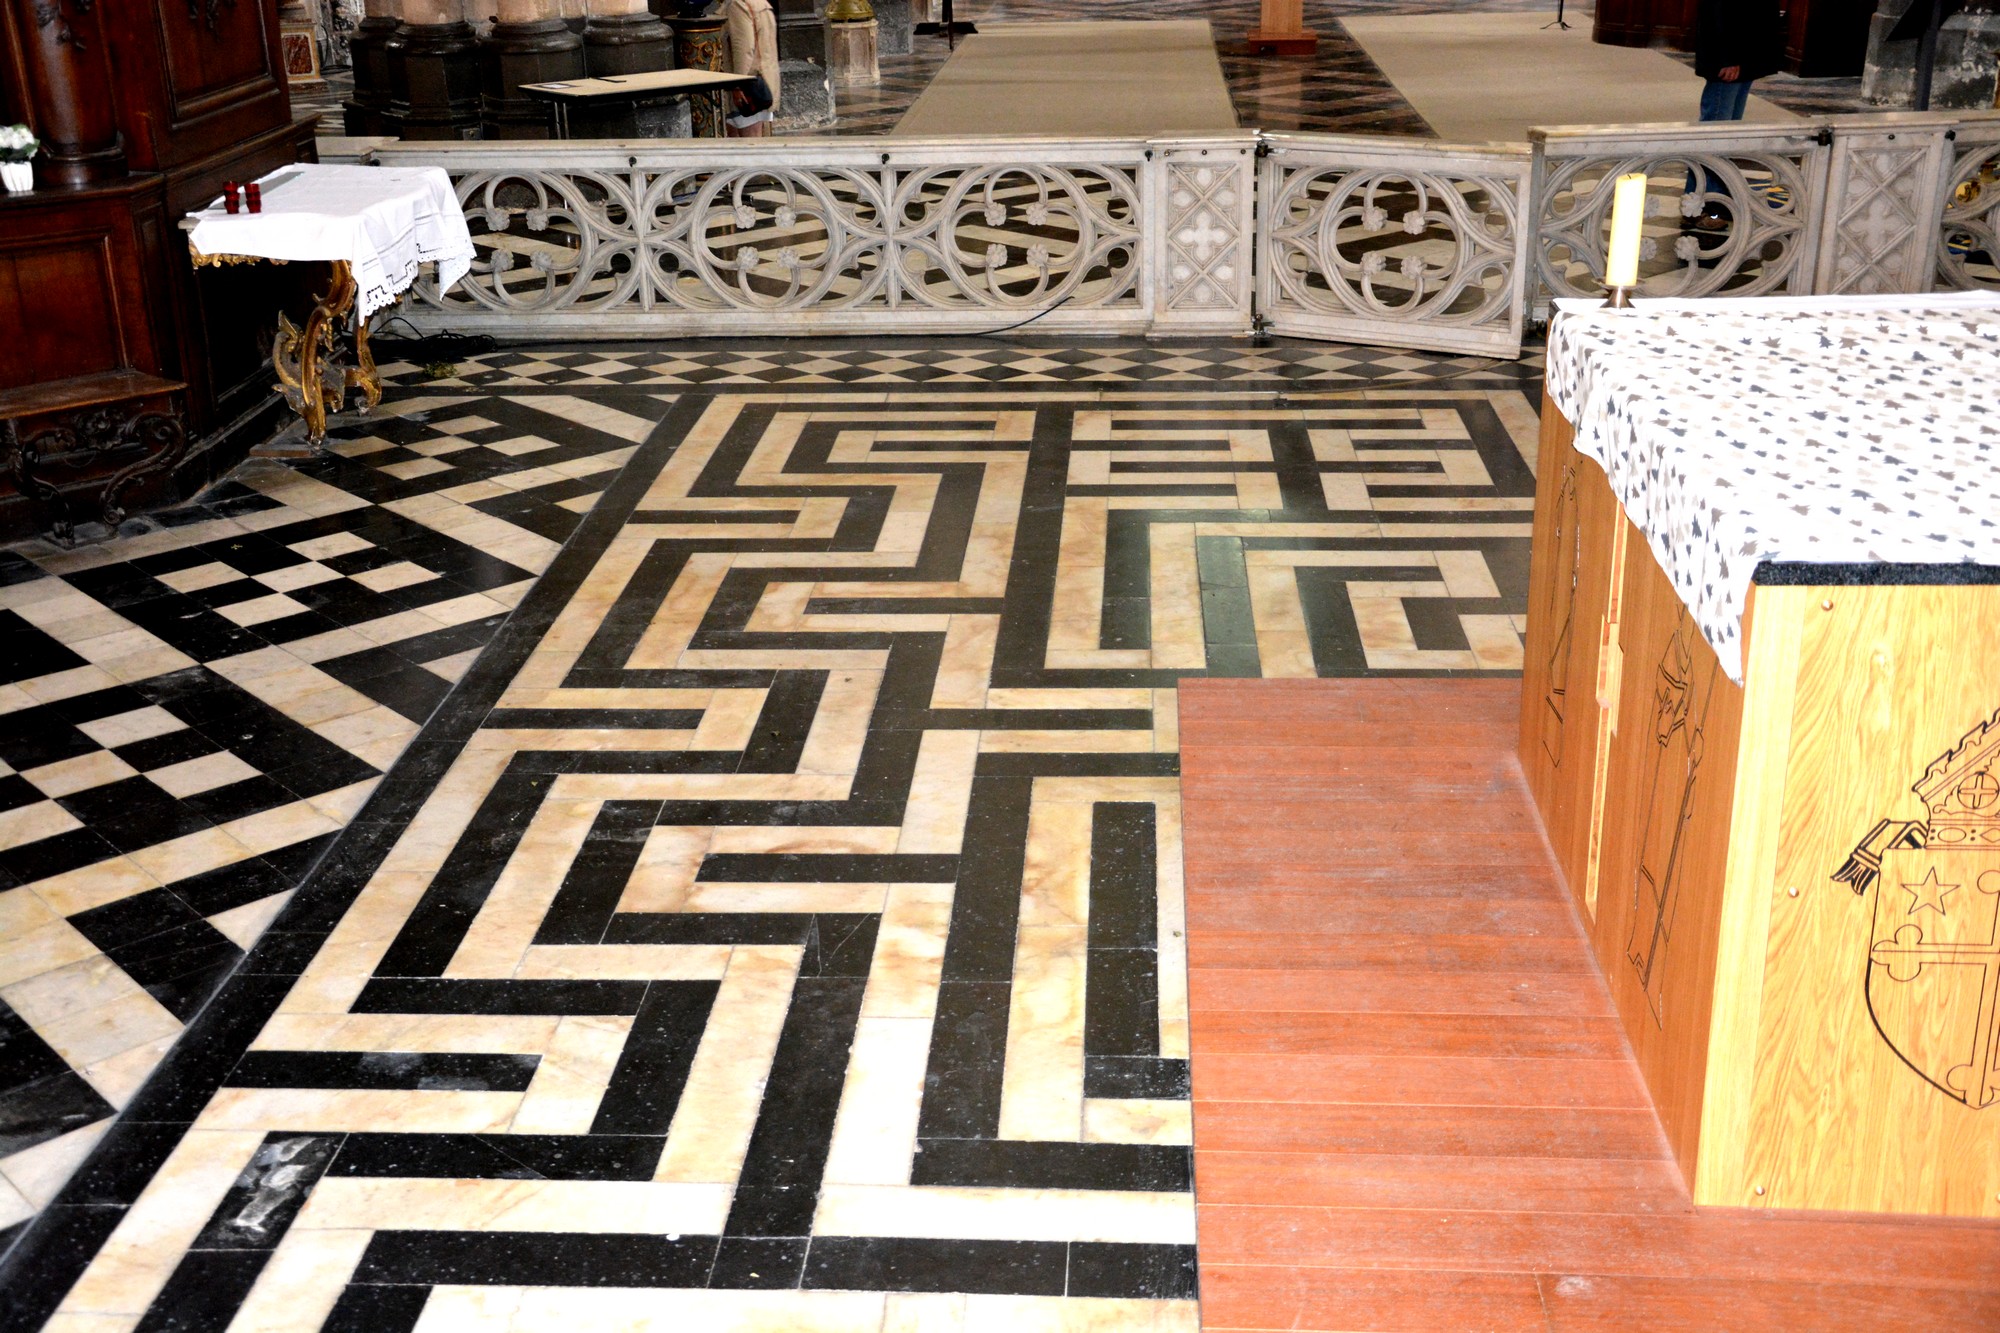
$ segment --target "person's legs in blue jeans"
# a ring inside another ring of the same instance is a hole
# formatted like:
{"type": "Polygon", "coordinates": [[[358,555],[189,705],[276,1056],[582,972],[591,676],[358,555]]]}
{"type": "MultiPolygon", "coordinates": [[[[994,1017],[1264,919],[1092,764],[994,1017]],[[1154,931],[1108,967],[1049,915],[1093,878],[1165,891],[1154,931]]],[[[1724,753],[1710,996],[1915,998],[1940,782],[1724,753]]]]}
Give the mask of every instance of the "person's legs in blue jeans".
{"type": "MultiPolygon", "coordinates": [[[[1700,103],[1700,121],[1705,122],[1740,121],[1745,114],[1751,81],[1724,82],[1716,79],[1709,79],[1704,82],[1700,103]]],[[[1722,182],[1713,171],[1706,173],[1706,191],[1710,194],[1722,193],[1722,182]]],[[[1688,175],[1686,188],[1688,193],[1696,192],[1696,177],[1691,171],[1688,175]]],[[[1712,202],[1705,207],[1715,208],[1720,206],[1712,202]]]]}

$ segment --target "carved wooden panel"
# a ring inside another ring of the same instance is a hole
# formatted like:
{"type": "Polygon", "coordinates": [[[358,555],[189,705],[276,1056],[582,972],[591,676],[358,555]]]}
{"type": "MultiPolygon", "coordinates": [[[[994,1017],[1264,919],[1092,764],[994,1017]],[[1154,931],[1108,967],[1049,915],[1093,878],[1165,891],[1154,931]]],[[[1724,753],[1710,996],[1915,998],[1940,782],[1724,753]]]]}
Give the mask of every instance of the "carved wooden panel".
{"type": "Polygon", "coordinates": [[[287,123],[291,108],[280,56],[276,0],[161,0],[160,4],[122,6],[109,30],[122,81],[123,126],[134,168],[170,170],[227,149],[249,137],[287,123]]]}

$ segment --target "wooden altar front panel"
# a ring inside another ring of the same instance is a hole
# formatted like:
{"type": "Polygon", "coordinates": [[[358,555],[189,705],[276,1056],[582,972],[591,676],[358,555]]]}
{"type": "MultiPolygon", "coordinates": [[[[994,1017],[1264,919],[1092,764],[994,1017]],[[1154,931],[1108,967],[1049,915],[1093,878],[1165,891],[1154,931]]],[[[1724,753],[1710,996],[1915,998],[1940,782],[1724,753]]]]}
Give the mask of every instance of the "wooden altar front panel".
{"type": "Polygon", "coordinates": [[[1522,763],[1677,1160],[1699,1204],[2000,1217],[2000,781],[2000,586],[1757,586],[1745,616],[1745,687],[1731,683],[1595,464],[1573,452],[1570,425],[1545,401],[1520,743],[1522,763]],[[1874,834],[1882,873],[1861,892],[1839,877],[1874,834]],[[1574,674],[1586,663],[1597,689],[1579,695],[1574,674]]]}

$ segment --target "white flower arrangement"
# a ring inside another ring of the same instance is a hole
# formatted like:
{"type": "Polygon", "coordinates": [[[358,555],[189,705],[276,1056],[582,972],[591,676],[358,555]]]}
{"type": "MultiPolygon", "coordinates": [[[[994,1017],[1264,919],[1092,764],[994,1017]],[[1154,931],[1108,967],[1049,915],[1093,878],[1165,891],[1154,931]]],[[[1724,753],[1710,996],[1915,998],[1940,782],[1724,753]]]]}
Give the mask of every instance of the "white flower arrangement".
{"type": "Polygon", "coordinates": [[[22,123],[9,126],[0,126],[0,162],[28,162],[34,155],[39,147],[39,141],[30,129],[22,123]]]}

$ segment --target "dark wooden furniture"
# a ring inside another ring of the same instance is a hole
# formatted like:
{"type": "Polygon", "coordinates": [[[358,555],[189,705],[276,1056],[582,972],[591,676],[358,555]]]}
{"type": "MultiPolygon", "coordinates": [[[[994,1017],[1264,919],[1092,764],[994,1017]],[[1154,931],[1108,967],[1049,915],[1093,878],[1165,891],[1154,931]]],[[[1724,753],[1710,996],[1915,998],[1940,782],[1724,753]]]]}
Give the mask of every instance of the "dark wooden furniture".
{"type": "MultiPolygon", "coordinates": [[[[323,272],[259,268],[196,273],[172,224],[219,193],[223,181],[253,179],[289,162],[314,159],[313,118],[294,120],[281,63],[276,0],[240,0],[233,4],[109,5],[78,0],[0,0],[0,122],[26,121],[44,141],[33,192],[0,198],[0,328],[34,330],[0,357],[0,392],[114,371],[133,371],[182,383],[182,421],[192,443],[175,464],[171,479],[145,487],[143,503],[169,503],[235,463],[282,406],[268,388],[268,363],[278,310],[310,308],[309,287],[323,272]]],[[[0,477],[0,541],[35,529],[32,512],[10,481],[0,477]]]]}
{"type": "MultiPolygon", "coordinates": [[[[1782,60],[1784,69],[1805,77],[1847,76],[1862,73],[1871,17],[1877,0],[1782,0],[1786,34],[1782,60]]],[[[1699,0],[1598,0],[1592,30],[1593,40],[1604,44],[1693,50],[1696,41],[1699,0]]]]}
{"type": "Polygon", "coordinates": [[[0,392],[0,466],[15,492],[6,503],[32,510],[34,523],[62,544],[73,542],[78,512],[87,512],[108,529],[116,529],[131,502],[143,502],[149,490],[168,477],[187,449],[187,438],[176,401],[186,385],[139,371],[115,370],[51,381],[0,392]]]}

